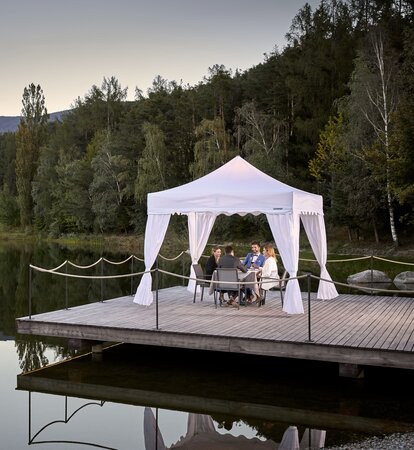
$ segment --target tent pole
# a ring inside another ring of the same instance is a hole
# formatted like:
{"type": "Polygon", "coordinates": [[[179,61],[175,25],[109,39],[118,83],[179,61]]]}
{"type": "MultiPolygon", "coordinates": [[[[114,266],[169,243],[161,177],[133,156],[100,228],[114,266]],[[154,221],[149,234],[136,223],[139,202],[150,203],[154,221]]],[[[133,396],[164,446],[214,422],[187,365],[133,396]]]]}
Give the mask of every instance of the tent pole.
{"type": "Polygon", "coordinates": [[[158,299],[159,281],[158,262],[158,257],[157,257],[155,265],[155,276],[156,294],[156,330],[160,329],[159,328],[158,319],[158,299]]]}
{"type": "Polygon", "coordinates": [[[307,276],[307,280],[308,300],[308,338],[307,342],[313,342],[313,340],[311,338],[311,276],[308,272],[307,276]]]}

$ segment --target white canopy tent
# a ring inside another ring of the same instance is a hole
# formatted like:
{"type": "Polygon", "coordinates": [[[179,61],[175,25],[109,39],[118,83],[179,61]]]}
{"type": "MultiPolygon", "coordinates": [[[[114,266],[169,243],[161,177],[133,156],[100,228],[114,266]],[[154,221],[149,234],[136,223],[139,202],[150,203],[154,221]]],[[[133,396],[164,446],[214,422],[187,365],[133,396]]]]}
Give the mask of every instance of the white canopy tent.
{"type": "MultiPolygon", "coordinates": [[[[184,214],[188,216],[189,248],[193,265],[198,262],[206,245],[216,217],[221,214],[229,215],[238,214],[243,216],[249,213],[255,215],[265,213],[284,266],[291,278],[296,277],[298,269],[300,219],[303,224],[313,251],[321,269],[321,278],[328,281],[320,281],[317,295],[319,299],[332,299],[338,295],[336,289],[326,268],[327,248],[322,197],[289,186],[276,180],[260,171],[242,158],[238,156],[216,170],[194,181],[181,186],[163,191],[148,194],[148,216],[145,234],[144,254],[146,271],[151,269],[159,252],[167,230],[171,214],[184,214]]],[[[291,314],[304,313],[298,280],[294,279],[287,282],[283,311],[291,314]]],[[[135,295],[134,302],[143,305],[150,305],[153,301],[153,293],[151,292],[152,278],[150,273],[144,273],[135,295]]],[[[190,281],[188,289],[194,291],[194,281],[190,281]]],[[[190,275],[194,278],[193,270],[190,275]]]]}

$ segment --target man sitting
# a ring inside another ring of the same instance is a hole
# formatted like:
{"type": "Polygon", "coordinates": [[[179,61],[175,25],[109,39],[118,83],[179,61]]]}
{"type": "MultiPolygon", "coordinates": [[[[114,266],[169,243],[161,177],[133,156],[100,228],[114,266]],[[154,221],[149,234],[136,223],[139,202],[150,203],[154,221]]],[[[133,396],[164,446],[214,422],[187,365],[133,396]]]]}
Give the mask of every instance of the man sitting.
{"type": "MultiPolygon", "coordinates": [[[[218,263],[218,268],[232,268],[241,270],[243,272],[248,272],[245,266],[241,264],[240,260],[234,256],[234,251],[232,246],[229,245],[225,247],[225,255],[221,256],[218,263]]],[[[238,295],[237,291],[228,291],[229,299],[229,305],[235,305],[237,304],[236,300],[238,295]]],[[[220,296],[221,303],[223,300],[222,293],[220,296]]]]}
{"type": "MultiPolygon", "coordinates": [[[[260,243],[254,240],[251,244],[251,251],[247,254],[243,263],[248,269],[252,268],[255,269],[263,266],[265,262],[265,258],[263,254],[260,253],[260,243]]],[[[246,295],[247,301],[251,302],[253,298],[252,291],[249,287],[246,290],[246,295]]]]}
{"type": "Polygon", "coordinates": [[[243,260],[243,265],[247,267],[248,269],[253,268],[258,268],[263,266],[265,261],[265,259],[264,255],[260,253],[260,243],[256,241],[252,241],[254,242],[251,242],[251,252],[249,252],[246,256],[244,262],[243,260]]]}

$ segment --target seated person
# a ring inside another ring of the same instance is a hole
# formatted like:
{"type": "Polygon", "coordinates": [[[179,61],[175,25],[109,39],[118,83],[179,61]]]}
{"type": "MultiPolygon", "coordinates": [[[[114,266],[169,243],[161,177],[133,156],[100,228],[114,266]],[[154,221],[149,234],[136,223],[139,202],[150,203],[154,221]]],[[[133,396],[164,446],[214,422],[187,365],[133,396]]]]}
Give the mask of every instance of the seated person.
{"type": "Polygon", "coordinates": [[[248,268],[256,268],[261,267],[264,265],[265,259],[264,255],[260,253],[260,243],[254,240],[251,244],[251,252],[248,253],[245,258],[242,264],[248,268]]]}
{"type": "Polygon", "coordinates": [[[217,267],[219,260],[221,256],[221,251],[220,247],[216,246],[212,248],[212,255],[207,259],[205,273],[205,277],[210,280],[214,271],[217,267]]]}
{"type": "MultiPolygon", "coordinates": [[[[234,256],[234,251],[232,246],[229,245],[225,247],[225,255],[221,256],[218,264],[218,268],[235,268],[240,270],[243,272],[248,272],[245,266],[241,264],[240,260],[234,256]]],[[[230,304],[236,304],[237,295],[238,293],[234,291],[227,291],[230,299],[230,304]]],[[[220,301],[224,300],[221,293],[220,297],[220,301]]]]}
{"type": "MultiPolygon", "coordinates": [[[[252,241],[251,244],[251,251],[246,256],[243,263],[248,269],[253,268],[255,269],[263,266],[265,261],[264,255],[260,253],[260,243],[257,241],[252,241]]],[[[250,302],[253,298],[251,289],[247,287],[246,292],[246,297],[250,302]]]]}
{"type": "MultiPolygon", "coordinates": [[[[269,243],[264,246],[263,251],[265,258],[265,262],[263,266],[260,270],[260,274],[262,282],[265,281],[261,286],[261,290],[268,290],[279,285],[279,277],[277,265],[276,255],[272,244],[269,243]]],[[[258,306],[263,305],[263,301],[260,297],[257,301],[259,302],[258,306]]]]}

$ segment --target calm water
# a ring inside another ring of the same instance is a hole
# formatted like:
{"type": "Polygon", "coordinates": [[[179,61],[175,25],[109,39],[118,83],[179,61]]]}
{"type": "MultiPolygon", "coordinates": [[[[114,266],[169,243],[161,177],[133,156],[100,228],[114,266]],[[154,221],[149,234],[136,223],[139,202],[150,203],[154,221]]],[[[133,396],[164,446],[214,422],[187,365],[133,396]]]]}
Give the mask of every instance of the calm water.
{"type": "MultiPolygon", "coordinates": [[[[9,246],[0,246],[0,409],[0,448],[6,450],[29,448],[29,441],[39,449],[107,448],[151,450],[175,445],[183,437],[188,436],[177,448],[220,448],[224,440],[227,448],[275,448],[290,425],[297,426],[299,441],[307,428],[326,431],[326,445],[333,445],[369,435],[414,429],[414,412],[412,406],[412,372],[367,369],[365,380],[338,379],[336,365],[199,352],[159,349],[148,347],[119,345],[106,350],[102,361],[92,359],[91,355],[79,356],[82,352],[65,341],[16,335],[14,318],[28,314],[28,263],[44,267],[56,267],[67,258],[80,265],[90,264],[101,256],[98,252],[75,252],[55,246],[9,246]],[[204,429],[203,440],[190,435],[196,423],[204,429]],[[59,361],[65,362],[32,372],[59,361]]],[[[138,280],[116,280],[104,283],[70,279],[68,283],[69,305],[84,303],[126,294],[134,291],[138,280]]],[[[65,279],[37,273],[33,280],[34,313],[64,307],[65,279]]],[[[368,268],[369,261],[339,269],[329,268],[334,279],[345,279],[347,275],[368,268]]],[[[160,262],[161,267],[179,273],[186,273],[188,262],[160,262]]],[[[131,268],[105,265],[104,274],[123,273],[131,268]]],[[[375,267],[394,275],[409,268],[375,267]]],[[[177,282],[171,277],[164,277],[161,282],[167,286],[177,282]]],[[[109,259],[120,260],[126,255],[106,255],[109,259]]],[[[100,274],[101,268],[96,266],[88,274],[100,274]]],[[[301,270],[318,272],[309,264],[301,270]]],[[[136,262],[134,272],[143,269],[136,262]]]]}

